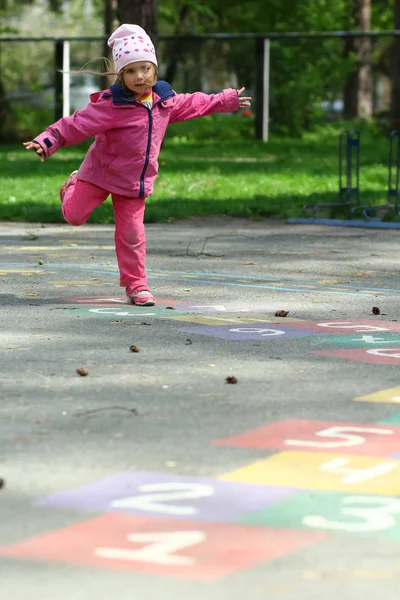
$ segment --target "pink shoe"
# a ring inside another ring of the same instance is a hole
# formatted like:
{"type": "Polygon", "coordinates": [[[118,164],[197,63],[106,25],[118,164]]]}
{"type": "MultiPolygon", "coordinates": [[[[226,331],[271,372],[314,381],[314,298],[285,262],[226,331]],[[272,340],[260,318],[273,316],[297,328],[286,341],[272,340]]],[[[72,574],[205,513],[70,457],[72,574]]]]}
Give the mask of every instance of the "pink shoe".
{"type": "Polygon", "coordinates": [[[140,306],[151,306],[155,305],[155,299],[146,286],[138,286],[135,288],[126,288],[126,293],[132,304],[140,306]]]}
{"type": "Polygon", "coordinates": [[[77,176],[76,175],[78,172],[78,170],[74,170],[70,175],[66,181],[61,187],[59,192],[61,201],[62,203],[66,192],[68,188],[71,184],[75,184],[77,180],[77,176]]]}

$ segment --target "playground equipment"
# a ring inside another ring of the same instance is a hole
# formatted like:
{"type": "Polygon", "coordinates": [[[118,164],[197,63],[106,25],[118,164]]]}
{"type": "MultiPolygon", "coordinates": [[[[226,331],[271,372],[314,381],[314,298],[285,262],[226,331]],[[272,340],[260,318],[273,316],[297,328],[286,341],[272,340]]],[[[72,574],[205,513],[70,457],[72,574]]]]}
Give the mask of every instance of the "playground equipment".
{"type": "MultiPolygon", "coordinates": [[[[387,202],[385,204],[377,205],[361,205],[360,198],[360,130],[349,131],[344,128],[339,135],[338,157],[339,161],[339,186],[338,201],[334,203],[307,204],[302,209],[303,219],[290,219],[289,222],[315,222],[318,210],[334,208],[350,209],[350,220],[348,224],[351,224],[357,212],[361,212],[364,222],[383,222],[380,218],[376,216],[376,212],[393,210],[400,217],[400,194],[399,190],[400,170],[400,132],[396,130],[391,131],[389,142],[387,202]],[[308,219],[304,218],[310,210],[313,217],[308,219]]],[[[329,220],[335,225],[335,219],[324,219],[327,225],[329,220]]]]}
{"type": "Polygon", "coordinates": [[[311,211],[314,219],[318,210],[337,207],[355,207],[360,206],[360,191],[359,187],[360,179],[360,130],[354,130],[350,131],[343,129],[339,135],[338,157],[339,175],[339,185],[338,202],[334,203],[329,203],[309,204],[304,206],[302,210],[303,217],[306,216],[307,211],[311,211]],[[344,145],[347,147],[344,153],[344,145]],[[355,198],[355,204],[351,201],[355,198]]]}
{"type": "Polygon", "coordinates": [[[400,212],[399,181],[400,159],[400,132],[396,130],[393,130],[390,135],[390,139],[388,165],[388,178],[387,201],[385,204],[368,206],[370,205],[352,207],[351,212],[351,218],[353,218],[357,211],[361,211],[362,215],[365,220],[380,220],[376,215],[372,217],[369,212],[378,212],[384,210],[388,210],[393,209],[399,216],[400,212]],[[395,175],[393,179],[393,170],[395,170],[395,175]],[[392,198],[395,198],[394,202],[390,202],[392,198]]]}

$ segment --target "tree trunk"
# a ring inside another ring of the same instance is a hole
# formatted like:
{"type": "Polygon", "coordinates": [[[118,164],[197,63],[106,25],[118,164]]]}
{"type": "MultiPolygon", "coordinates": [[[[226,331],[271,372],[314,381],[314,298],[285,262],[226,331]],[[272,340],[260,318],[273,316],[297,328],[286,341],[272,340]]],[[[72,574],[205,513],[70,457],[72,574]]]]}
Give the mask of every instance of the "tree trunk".
{"type": "Polygon", "coordinates": [[[12,112],[10,104],[7,99],[2,82],[0,78],[0,143],[8,143],[20,141],[20,134],[16,120],[12,112]]]}
{"type": "MultiPolygon", "coordinates": [[[[107,36],[104,42],[103,51],[103,56],[113,63],[112,56],[112,51],[108,46],[107,41],[112,32],[118,27],[117,18],[116,19],[117,11],[117,0],[105,0],[104,9],[104,15],[103,19],[104,33],[107,36]]],[[[110,86],[114,83],[115,77],[109,76],[107,78],[107,85],[110,86]]]]}
{"type": "MultiPolygon", "coordinates": [[[[372,42],[370,38],[364,37],[357,38],[346,38],[344,53],[346,57],[354,53],[356,61],[356,68],[347,78],[344,91],[344,116],[349,119],[358,118],[363,118],[368,119],[372,117],[373,107],[372,49],[372,42]]],[[[371,0],[352,0],[353,4],[352,9],[352,13],[355,29],[358,31],[369,31],[371,26],[371,0]]]]}
{"type": "MultiPolygon", "coordinates": [[[[391,113],[392,127],[396,129],[400,129],[400,37],[395,36],[392,47],[391,65],[392,77],[391,104],[391,113]]],[[[400,29],[400,0],[396,0],[395,4],[394,13],[395,29],[400,29]]]]}
{"type": "Polygon", "coordinates": [[[121,24],[126,23],[140,25],[148,34],[155,45],[157,41],[157,0],[118,0],[118,18],[121,24]]]}

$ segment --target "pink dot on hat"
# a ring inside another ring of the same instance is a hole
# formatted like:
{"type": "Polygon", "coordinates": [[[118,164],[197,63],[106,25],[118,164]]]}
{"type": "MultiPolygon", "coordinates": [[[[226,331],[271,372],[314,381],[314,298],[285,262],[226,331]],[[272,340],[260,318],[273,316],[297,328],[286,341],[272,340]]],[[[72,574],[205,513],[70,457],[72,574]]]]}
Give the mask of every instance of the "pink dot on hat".
{"type": "Polygon", "coordinates": [[[129,49],[128,51],[124,51],[125,54],[130,54],[130,53],[129,49]]]}

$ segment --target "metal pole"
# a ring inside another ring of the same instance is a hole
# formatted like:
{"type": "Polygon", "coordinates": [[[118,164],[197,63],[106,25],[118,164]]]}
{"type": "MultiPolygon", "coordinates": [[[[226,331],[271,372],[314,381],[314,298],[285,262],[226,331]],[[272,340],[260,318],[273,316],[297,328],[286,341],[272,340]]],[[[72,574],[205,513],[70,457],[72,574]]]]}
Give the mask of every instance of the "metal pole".
{"type": "Polygon", "coordinates": [[[63,41],[63,64],[62,95],[63,107],[62,116],[64,117],[70,115],[70,76],[69,72],[70,68],[70,41],[63,41]]]}
{"type": "Polygon", "coordinates": [[[62,39],[60,39],[55,42],[55,121],[59,120],[63,115],[63,74],[59,71],[63,69],[64,56],[64,43],[62,39]]]}
{"type": "Polygon", "coordinates": [[[270,63],[270,40],[259,38],[256,41],[256,81],[255,85],[256,103],[256,108],[255,131],[256,138],[265,142],[268,141],[269,131],[269,85],[270,63]]]}
{"type": "Polygon", "coordinates": [[[270,40],[265,38],[264,43],[264,68],[263,85],[264,89],[263,100],[263,125],[262,138],[264,142],[267,142],[269,138],[269,91],[270,69],[270,40]]]}

